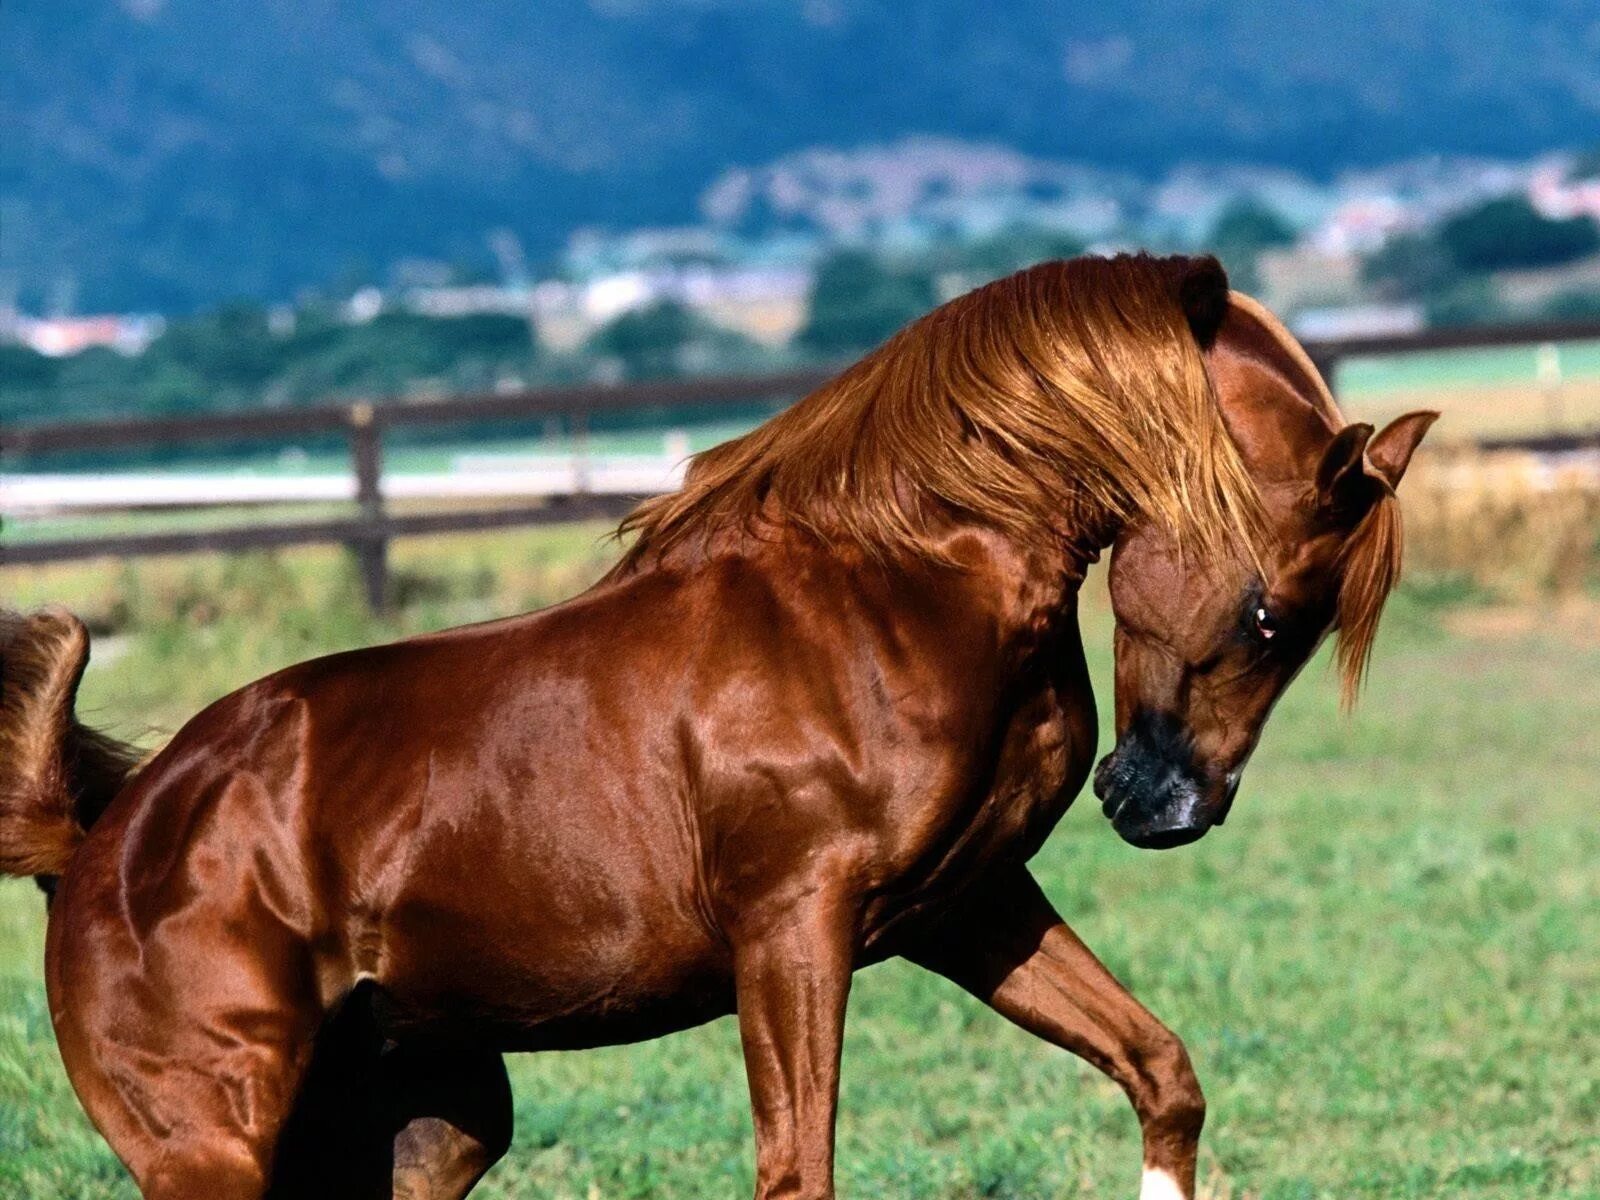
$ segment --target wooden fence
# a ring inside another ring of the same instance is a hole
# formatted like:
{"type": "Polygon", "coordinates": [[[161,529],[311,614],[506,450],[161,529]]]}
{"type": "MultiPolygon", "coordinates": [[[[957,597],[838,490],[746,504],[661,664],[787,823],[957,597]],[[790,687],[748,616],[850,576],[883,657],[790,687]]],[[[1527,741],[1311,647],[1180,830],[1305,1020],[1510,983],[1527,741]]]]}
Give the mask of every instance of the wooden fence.
{"type": "Polygon", "coordinates": [[[543,497],[539,502],[419,513],[395,513],[387,510],[382,485],[384,435],[394,430],[556,417],[563,419],[581,448],[593,415],[790,400],[816,387],[832,373],[821,368],[771,375],[646,382],[620,386],[589,385],[501,394],[469,395],[436,402],[362,402],[293,410],[269,410],[199,416],[64,423],[0,429],[0,453],[34,454],[231,443],[250,440],[341,436],[348,442],[357,512],[351,516],[322,520],[237,524],[201,529],[0,543],[0,566],[29,565],[92,558],[246,550],[310,544],[345,544],[357,558],[369,603],[381,609],[388,591],[387,545],[397,537],[506,528],[622,515],[641,497],[576,493],[543,497]]]}
{"type": "MultiPolygon", "coordinates": [[[[369,603],[381,609],[388,593],[387,549],[394,538],[425,534],[486,530],[621,515],[640,497],[575,493],[541,498],[540,502],[399,514],[386,508],[382,477],[384,435],[393,430],[562,417],[580,446],[594,414],[791,401],[831,377],[833,369],[816,368],[771,375],[673,380],[613,386],[590,385],[461,397],[429,403],[367,402],[291,410],[262,410],[233,414],[66,423],[0,429],[0,453],[25,454],[110,450],[132,447],[189,447],[197,444],[337,436],[349,442],[356,514],[335,519],[230,525],[196,530],[121,534],[0,544],[0,566],[39,564],[79,559],[244,550],[319,543],[347,545],[358,560],[369,603]]],[[[1305,343],[1308,353],[1332,383],[1339,362],[1350,357],[1600,339],[1600,320],[1436,330],[1305,343]]],[[[1556,435],[1499,443],[1553,451],[1597,441],[1595,437],[1556,435]]]]}

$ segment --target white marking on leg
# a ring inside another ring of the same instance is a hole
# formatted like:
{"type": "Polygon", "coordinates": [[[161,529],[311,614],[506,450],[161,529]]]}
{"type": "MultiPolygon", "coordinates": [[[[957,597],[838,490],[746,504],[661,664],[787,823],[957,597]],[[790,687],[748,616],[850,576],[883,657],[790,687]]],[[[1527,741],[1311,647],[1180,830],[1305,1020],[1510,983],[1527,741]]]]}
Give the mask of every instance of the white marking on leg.
{"type": "Polygon", "coordinates": [[[1176,1181],[1168,1172],[1162,1169],[1147,1166],[1143,1173],[1139,1200],[1186,1200],[1176,1181]]]}

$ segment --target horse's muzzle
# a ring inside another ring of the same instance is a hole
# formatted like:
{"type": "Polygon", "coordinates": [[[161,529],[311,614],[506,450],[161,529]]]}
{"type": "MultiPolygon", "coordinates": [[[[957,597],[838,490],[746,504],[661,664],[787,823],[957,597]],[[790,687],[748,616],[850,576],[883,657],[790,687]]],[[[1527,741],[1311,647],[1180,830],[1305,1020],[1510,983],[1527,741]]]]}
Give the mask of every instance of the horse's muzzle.
{"type": "Polygon", "coordinates": [[[1168,718],[1144,716],[1135,720],[1096,769],[1093,788],[1116,832],[1128,843],[1142,848],[1165,849],[1193,842],[1224,820],[1238,787],[1239,772],[1231,772],[1220,788],[1210,784],[1193,759],[1187,740],[1168,718]]]}

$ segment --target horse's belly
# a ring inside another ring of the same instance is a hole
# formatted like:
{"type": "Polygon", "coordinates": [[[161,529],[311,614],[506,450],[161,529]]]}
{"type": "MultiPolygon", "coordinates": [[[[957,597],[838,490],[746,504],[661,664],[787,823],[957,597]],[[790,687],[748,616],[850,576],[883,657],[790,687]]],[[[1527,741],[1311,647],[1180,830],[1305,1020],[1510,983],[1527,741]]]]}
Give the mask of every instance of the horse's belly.
{"type": "Polygon", "coordinates": [[[382,955],[373,975],[392,1002],[394,1024],[463,1029],[493,1037],[508,1049],[575,1048],[640,1040],[698,1024],[733,1010],[732,972],[726,952],[696,917],[671,897],[634,895],[623,901],[606,892],[574,895],[572,890],[551,904],[463,906],[412,899],[399,903],[386,921],[382,955]]]}

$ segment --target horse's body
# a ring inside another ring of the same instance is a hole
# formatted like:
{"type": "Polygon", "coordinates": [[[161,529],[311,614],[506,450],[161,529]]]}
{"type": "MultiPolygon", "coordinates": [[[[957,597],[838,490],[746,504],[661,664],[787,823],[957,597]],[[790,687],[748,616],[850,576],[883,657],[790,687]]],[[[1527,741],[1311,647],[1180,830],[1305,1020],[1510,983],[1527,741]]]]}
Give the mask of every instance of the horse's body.
{"type": "MultiPolygon", "coordinates": [[[[117,891],[124,862],[157,877],[124,901],[132,928],[124,956],[135,967],[153,926],[190,907],[234,902],[243,891],[279,898],[270,918],[308,948],[292,982],[330,1007],[364,977],[380,983],[395,1022],[419,1026],[461,1019],[502,1050],[569,1047],[649,1038],[734,1011],[729,927],[758,918],[762,903],[804,867],[793,855],[836,854],[863,895],[857,934],[863,957],[880,957],[902,919],[968,884],[998,853],[1032,852],[1086,778],[1094,746],[1094,705],[1071,626],[1055,632],[1068,652],[1031,677],[1010,684],[1004,660],[1038,653],[1032,615],[993,604],[1008,567],[976,536],[961,551],[975,570],[932,568],[894,581],[855,571],[823,553],[744,556],[705,570],[626,577],[547,611],[303,663],[234,693],[189,722],[93,831],[57,894],[61,914],[99,890],[117,891]],[[885,615],[900,588],[922,601],[885,615]]],[[[62,940],[52,955],[61,987],[72,987],[71,965],[89,969],[93,988],[121,998],[131,981],[107,973],[110,947],[98,941],[91,955],[62,940]]],[[[183,949],[159,989],[178,997],[218,948],[183,949]]],[[[61,940],[84,935],[58,919],[61,940]]]]}
{"type": "MultiPolygon", "coordinates": [[[[50,918],[46,973],[57,1037],[78,1095],[149,1197],[225,1200],[266,1194],[461,1197],[507,1145],[510,1104],[499,1053],[648,1039],[738,1011],[756,1118],[760,1196],[829,1196],[838,1050],[851,971],[897,953],[948,975],[1027,1028],[1090,1059],[1126,1088],[1144,1126],[1148,1189],[1188,1197],[1203,1106],[1182,1045],[1116,984],[1051,910],[1024,867],[1089,775],[1097,721],[1076,624],[1076,590],[1099,547],[1124,538],[1126,519],[1080,517],[1068,535],[1029,543],[991,522],[948,517],[921,522],[922,554],[896,556],[785,524],[782,506],[765,494],[753,521],[705,525],[701,539],[676,539],[660,509],[628,561],[592,591],[548,611],[304,663],[246,687],[196,716],[150,763],[98,801],[71,783],[75,726],[55,726],[64,783],[89,829],[81,844],[33,856],[34,871],[60,875],[50,918]]],[[[1280,534],[1286,519],[1271,487],[1315,467],[1335,429],[1293,357],[1243,318],[1211,354],[1211,376],[1243,380],[1263,362],[1321,424],[1319,437],[1234,435],[1280,534]]],[[[1197,784],[1172,803],[1107,798],[1129,840],[1166,845],[1221,819],[1249,746],[1230,750],[1226,801],[1203,800],[1197,784]],[[1188,813],[1173,834],[1165,809],[1188,813]]],[[[1111,792],[1134,790],[1150,748],[1126,736],[1110,762],[1111,792]]],[[[1284,664],[1247,720],[1250,738],[1298,662],[1284,664]]],[[[1119,729],[1138,725],[1137,692],[1125,698],[1119,643],[1119,729]]]]}

